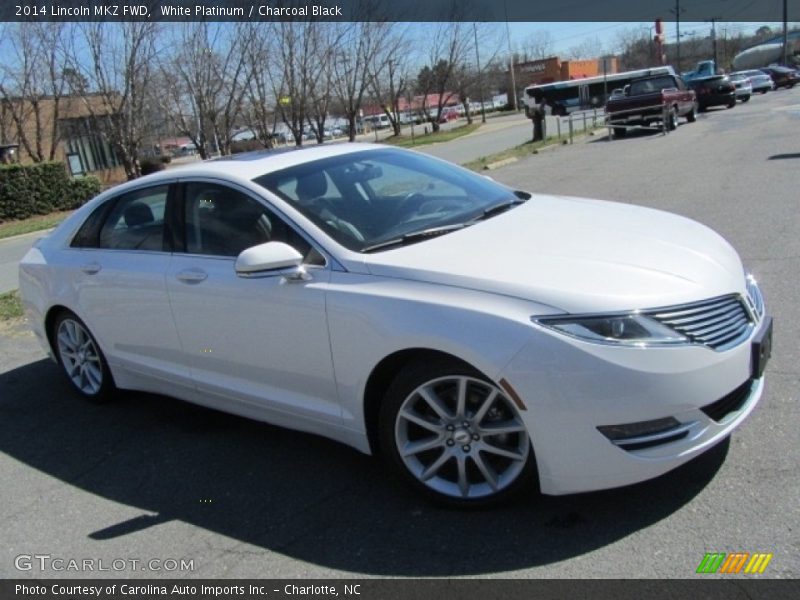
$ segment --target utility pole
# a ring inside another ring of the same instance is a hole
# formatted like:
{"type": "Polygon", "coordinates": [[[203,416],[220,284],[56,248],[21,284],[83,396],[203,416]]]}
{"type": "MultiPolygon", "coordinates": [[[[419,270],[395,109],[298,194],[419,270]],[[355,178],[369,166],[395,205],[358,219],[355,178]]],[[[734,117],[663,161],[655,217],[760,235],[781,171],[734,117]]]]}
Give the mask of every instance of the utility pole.
{"type": "Polygon", "coordinates": [[[504,0],[504,5],[506,20],[507,37],[509,52],[509,61],[511,74],[512,94],[512,106],[514,111],[518,112],[517,99],[517,91],[516,89],[514,57],[512,49],[510,29],[508,19],[507,2],[504,0]]]}
{"type": "Polygon", "coordinates": [[[782,43],[783,47],[782,58],[782,64],[787,67],[788,61],[788,0],[783,0],[783,28],[782,43]]]}
{"type": "Polygon", "coordinates": [[[484,103],[484,96],[482,76],[480,62],[479,49],[477,31],[477,24],[473,22],[475,45],[476,61],[478,80],[479,94],[481,106],[481,115],[482,123],[486,123],[486,119],[484,103]]]}
{"type": "Polygon", "coordinates": [[[713,54],[714,68],[718,70],[717,53],[717,44],[715,24],[717,19],[719,18],[715,17],[706,20],[711,22],[711,35],[713,54]]]}
{"type": "Polygon", "coordinates": [[[676,20],[676,69],[680,75],[681,69],[680,41],[681,36],[680,31],[680,14],[681,16],[680,0],[676,0],[675,9],[670,10],[675,14],[676,20]]]}

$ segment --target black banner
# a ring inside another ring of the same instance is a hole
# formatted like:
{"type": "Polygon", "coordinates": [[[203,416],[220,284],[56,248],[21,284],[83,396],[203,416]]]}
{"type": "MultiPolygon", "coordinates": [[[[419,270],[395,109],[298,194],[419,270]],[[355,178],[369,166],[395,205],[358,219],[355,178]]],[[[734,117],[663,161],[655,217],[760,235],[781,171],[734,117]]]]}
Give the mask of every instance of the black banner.
{"type": "Polygon", "coordinates": [[[231,580],[10,580],[0,581],[0,597],[5,600],[26,598],[33,599],[75,600],[86,598],[105,600],[145,600],[169,598],[262,600],[266,598],[291,599],[351,598],[355,600],[495,600],[559,600],[567,598],[581,598],[625,600],[691,598],[695,600],[751,600],[763,598],[773,600],[794,600],[800,596],[800,583],[796,580],[762,580],[744,576],[710,580],[699,576],[693,580],[455,580],[441,579],[405,580],[392,579],[334,580],[231,580]]]}
{"type": "Polygon", "coordinates": [[[638,0],[563,0],[556,2],[540,0],[214,0],[121,0],[116,1],[68,0],[11,0],[0,5],[0,21],[153,21],[172,22],[205,20],[216,21],[266,22],[283,20],[433,22],[441,21],[488,22],[643,22],[661,18],[665,21],[674,21],[677,14],[683,22],[700,22],[712,19],[723,22],[777,22],[783,20],[784,1],[788,4],[788,21],[800,19],[800,0],[638,0]]]}

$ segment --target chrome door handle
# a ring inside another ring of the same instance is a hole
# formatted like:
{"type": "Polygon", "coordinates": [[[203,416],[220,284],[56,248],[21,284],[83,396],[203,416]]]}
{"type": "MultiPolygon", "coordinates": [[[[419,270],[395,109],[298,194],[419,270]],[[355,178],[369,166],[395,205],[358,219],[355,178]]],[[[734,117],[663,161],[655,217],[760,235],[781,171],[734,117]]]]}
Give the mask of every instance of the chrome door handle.
{"type": "Polygon", "coordinates": [[[205,280],[208,276],[206,272],[200,269],[192,268],[180,271],[176,274],[176,278],[180,281],[189,284],[199,283],[205,280]]]}
{"type": "Polygon", "coordinates": [[[96,262],[92,262],[81,266],[81,271],[87,274],[92,275],[96,274],[101,270],[102,266],[96,262]]]}

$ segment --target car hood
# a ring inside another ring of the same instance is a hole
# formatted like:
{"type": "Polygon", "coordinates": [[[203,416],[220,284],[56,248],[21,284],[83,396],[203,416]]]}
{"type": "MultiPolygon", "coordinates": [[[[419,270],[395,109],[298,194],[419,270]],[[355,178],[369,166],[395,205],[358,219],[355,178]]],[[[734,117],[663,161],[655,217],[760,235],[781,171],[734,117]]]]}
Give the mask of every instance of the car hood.
{"type": "Polygon", "coordinates": [[[527,299],[571,313],[640,309],[672,305],[743,291],[744,281],[741,262],[735,250],[718,234],[695,221],[665,212],[630,205],[586,199],[536,195],[524,204],[488,220],[427,241],[366,256],[364,265],[373,275],[461,287],[527,299]]]}

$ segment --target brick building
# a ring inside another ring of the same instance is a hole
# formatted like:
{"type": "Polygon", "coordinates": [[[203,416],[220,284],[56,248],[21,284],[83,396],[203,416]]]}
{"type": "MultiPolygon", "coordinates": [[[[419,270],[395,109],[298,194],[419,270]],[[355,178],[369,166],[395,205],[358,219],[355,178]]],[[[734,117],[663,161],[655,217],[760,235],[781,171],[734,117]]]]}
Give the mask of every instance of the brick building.
{"type": "Polygon", "coordinates": [[[92,174],[105,183],[114,183],[126,180],[126,176],[114,151],[99,132],[96,121],[97,115],[103,114],[102,105],[99,97],[62,96],[58,101],[51,97],[38,97],[35,102],[20,98],[0,98],[0,143],[18,145],[15,159],[22,163],[34,163],[37,157],[64,162],[72,175],[92,174]]]}

